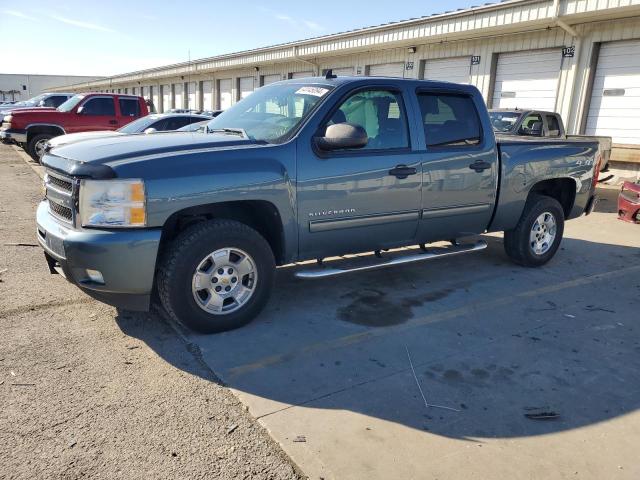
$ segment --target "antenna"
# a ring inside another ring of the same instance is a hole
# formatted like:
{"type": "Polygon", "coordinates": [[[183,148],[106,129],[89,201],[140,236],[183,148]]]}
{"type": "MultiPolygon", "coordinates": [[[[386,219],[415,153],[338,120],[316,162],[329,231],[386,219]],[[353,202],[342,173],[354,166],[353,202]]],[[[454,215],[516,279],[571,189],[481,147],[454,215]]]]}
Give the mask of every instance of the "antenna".
{"type": "Polygon", "coordinates": [[[325,77],[325,79],[333,79],[337,78],[337,75],[334,75],[332,69],[328,69],[326,72],[325,77]]]}

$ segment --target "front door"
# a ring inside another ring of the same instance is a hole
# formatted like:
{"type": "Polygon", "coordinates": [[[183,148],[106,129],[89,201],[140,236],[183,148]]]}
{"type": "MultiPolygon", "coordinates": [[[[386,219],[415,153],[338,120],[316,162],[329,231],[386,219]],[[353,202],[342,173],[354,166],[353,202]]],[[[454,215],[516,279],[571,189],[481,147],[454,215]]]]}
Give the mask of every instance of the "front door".
{"type": "Polygon", "coordinates": [[[419,215],[421,183],[421,154],[412,150],[405,106],[401,92],[392,89],[374,88],[353,92],[333,110],[319,132],[332,123],[348,123],[360,125],[365,129],[369,138],[367,146],[359,149],[321,152],[306,142],[299,145],[298,206],[300,258],[312,258],[391,247],[411,243],[415,238],[419,215]]]}
{"type": "Polygon", "coordinates": [[[423,159],[422,215],[418,236],[419,242],[452,239],[484,232],[490,221],[496,199],[496,192],[499,167],[495,142],[491,140],[492,136],[489,123],[483,126],[477,108],[484,108],[475,97],[463,93],[442,91],[432,92],[418,92],[418,102],[423,125],[426,147],[423,159]],[[489,136],[482,133],[489,130],[489,136]]]}
{"type": "MultiPolygon", "coordinates": [[[[91,97],[82,104],[79,108],[79,113],[76,113],[76,118],[74,123],[73,130],[78,132],[91,131],[114,130],[119,126],[116,113],[114,98],[110,96],[97,97],[91,97]]],[[[66,133],[73,133],[71,130],[66,133]]]]}

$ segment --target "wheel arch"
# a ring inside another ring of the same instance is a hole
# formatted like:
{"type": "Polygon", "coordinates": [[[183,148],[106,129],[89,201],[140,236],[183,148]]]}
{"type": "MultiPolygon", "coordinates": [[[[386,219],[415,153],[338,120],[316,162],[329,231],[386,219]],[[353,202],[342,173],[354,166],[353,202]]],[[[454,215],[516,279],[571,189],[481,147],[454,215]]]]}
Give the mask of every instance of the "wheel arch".
{"type": "Polygon", "coordinates": [[[188,227],[197,223],[214,219],[236,220],[252,228],[262,235],[271,247],[277,264],[280,265],[286,262],[287,257],[284,227],[281,215],[278,209],[273,203],[263,200],[243,200],[214,203],[189,207],[172,213],[162,226],[161,249],[165,246],[181,232],[188,227]]]}
{"type": "Polygon", "coordinates": [[[533,195],[543,195],[553,198],[559,202],[563,209],[565,218],[569,218],[575,202],[577,193],[576,189],[577,185],[575,179],[567,177],[557,178],[542,180],[534,184],[528,192],[527,200],[533,195]]]}
{"type": "Polygon", "coordinates": [[[50,134],[55,137],[56,136],[63,135],[66,133],[63,127],[53,124],[32,124],[27,126],[26,130],[27,132],[27,143],[36,135],[41,134],[50,134]]]}

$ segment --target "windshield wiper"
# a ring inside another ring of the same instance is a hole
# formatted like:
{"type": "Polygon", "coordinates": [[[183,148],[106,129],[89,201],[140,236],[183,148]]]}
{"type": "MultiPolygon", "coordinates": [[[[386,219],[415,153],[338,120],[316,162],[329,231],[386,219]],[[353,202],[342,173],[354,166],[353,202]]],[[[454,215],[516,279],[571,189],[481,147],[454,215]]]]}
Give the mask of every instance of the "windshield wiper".
{"type": "Polygon", "coordinates": [[[210,133],[226,133],[236,135],[240,135],[240,136],[245,138],[250,139],[249,135],[247,133],[244,129],[240,128],[228,128],[208,129],[207,127],[207,132],[210,133]]]}

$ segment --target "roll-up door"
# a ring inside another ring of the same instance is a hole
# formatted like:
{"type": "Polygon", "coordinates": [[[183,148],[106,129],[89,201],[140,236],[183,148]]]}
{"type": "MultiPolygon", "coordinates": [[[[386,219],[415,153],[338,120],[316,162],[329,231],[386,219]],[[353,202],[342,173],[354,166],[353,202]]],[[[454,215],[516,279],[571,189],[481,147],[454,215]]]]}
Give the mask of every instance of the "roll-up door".
{"type": "Polygon", "coordinates": [[[341,67],[337,68],[331,68],[333,74],[340,77],[341,76],[353,76],[354,74],[354,67],[341,67]]]}
{"type": "Polygon", "coordinates": [[[387,63],[385,64],[370,65],[368,68],[368,75],[373,76],[398,77],[402,78],[404,73],[404,63],[387,63]]]}
{"type": "Polygon", "coordinates": [[[423,78],[427,80],[445,81],[464,84],[470,83],[470,72],[471,60],[469,56],[462,57],[426,60],[424,69],[423,78]]]}
{"type": "Polygon", "coordinates": [[[298,79],[302,78],[313,77],[314,76],[314,72],[310,71],[304,71],[302,72],[295,72],[290,74],[290,78],[293,79],[298,79]]]}
{"type": "Polygon", "coordinates": [[[262,84],[263,86],[280,81],[282,78],[280,74],[274,74],[270,75],[266,75],[262,76],[262,84]]]}
{"type": "Polygon", "coordinates": [[[186,108],[192,109],[196,109],[197,108],[196,101],[196,82],[191,82],[187,84],[188,86],[187,100],[188,104],[187,104],[186,108]]]}
{"type": "Polygon", "coordinates": [[[223,110],[228,109],[232,104],[232,79],[220,79],[219,82],[219,97],[220,109],[223,110]]]}
{"type": "Polygon", "coordinates": [[[212,90],[213,83],[210,81],[203,81],[203,105],[202,110],[213,110],[214,107],[213,102],[213,88],[212,90]]]}
{"type": "Polygon", "coordinates": [[[181,83],[177,83],[179,84],[174,84],[174,108],[179,109],[184,108],[183,99],[183,84],[181,83]]]}
{"type": "Polygon", "coordinates": [[[171,103],[171,86],[167,84],[168,85],[163,85],[161,86],[162,92],[162,107],[160,111],[165,112],[172,108],[171,103]]]}
{"type": "Polygon", "coordinates": [[[254,88],[254,77],[241,77],[239,80],[239,98],[242,99],[246,97],[253,92],[254,88]]]}
{"type": "Polygon", "coordinates": [[[534,109],[555,111],[557,91],[562,59],[561,49],[545,49],[499,54],[498,58],[494,88],[492,108],[511,108],[534,109]]]}
{"type": "Polygon", "coordinates": [[[640,145],[640,40],[634,40],[606,43],[601,45],[593,86],[585,131],[586,135],[611,136],[614,143],[621,144],[640,145]]]}

